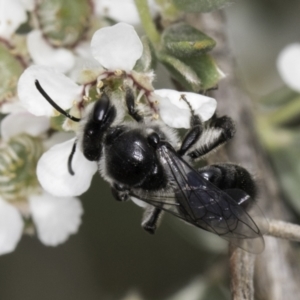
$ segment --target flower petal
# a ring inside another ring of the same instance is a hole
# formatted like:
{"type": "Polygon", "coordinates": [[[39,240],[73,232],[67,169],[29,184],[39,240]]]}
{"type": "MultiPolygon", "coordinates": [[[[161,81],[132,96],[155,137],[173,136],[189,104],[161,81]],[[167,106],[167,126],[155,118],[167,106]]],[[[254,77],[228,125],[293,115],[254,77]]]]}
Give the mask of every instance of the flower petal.
{"type": "Polygon", "coordinates": [[[277,62],[277,67],[280,75],[285,84],[295,91],[300,92],[300,43],[295,43],[287,46],[282,50],[278,57],[277,62]]]}
{"type": "Polygon", "coordinates": [[[19,26],[27,20],[27,16],[25,8],[23,4],[20,0],[8,0],[10,1],[1,0],[0,3],[0,37],[7,39],[9,39],[13,33],[17,30],[19,26]]]}
{"type": "Polygon", "coordinates": [[[2,199],[0,199],[0,254],[8,253],[14,251],[22,235],[24,224],[21,215],[17,210],[17,209],[2,199]]]}
{"type": "Polygon", "coordinates": [[[34,0],[20,0],[24,6],[27,11],[33,11],[36,5],[36,1],[34,0]]]}
{"type": "Polygon", "coordinates": [[[110,70],[116,70],[120,69],[128,72],[132,70],[136,62],[141,56],[143,51],[143,47],[141,42],[133,26],[125,23],[119,23],[113,26],[102,28],[94,33],[91,43],[91,47],[92,53],[96,60],[98,60],[103,67],[110,70]]]}
{"type": "Polygon", "coordinates": [[[56,145],[42,155],[37,166],[37,174],[39,181],[44,189],[51,194],[55,196],[62,197],[77,196],[85,192],[89,187],[93,176],[97,170],[97,163],[89,161],[85,158],[78,146],[76,150],[72,162],[72,167],[75,175],[71,175],[68,170],[68,159],[72,149],[75,138],[66,142],[56,145]]]}
{"type": "Polygon", "coordinates": [[[42,66],[33,65],[24,71],[19,80],[18,85],[18,92],[19,98],[23,106],[31,113],[37,116],[53,116],[55,111],[55,110],[45,99],[36,88],[35,84],[35,80],[39,80],[40,84],[49,96],[63,109],[69,109],[72,105],[74,100],[78,100],[81,99],[81,95],[82,87],[76,84],[63,74],[56,71],[50,68],[42,66]]]}
{"type": "Polygon", "coordinates": [[[17,97],[12,101],[8,102],[2,102],[2,105],[0,109],[1,111],[1,113],[6,114],[21,112],[23,112],[27,111],[22,105],[17,97]]]}
{"type": "Polygon", "coordinates": [[[70,132],[60,131],[59,132],[55,132],[48,138],[43,141],[44,148],[47,150],[56,145],[60,143],[66,142],[74,137],[74,132],[70,132]]]}
{"type": "Polygon", "coordinates": [[[81,217],[83,213],[83,209],[81,203],[77,198],[70,197],[58,198],[45,192],[41,195],[31,196],[29,199],[30,208],[33,220],[36,226],[38,236],[42,243],[48,246],[56,246],[66,241],[70,235],[76,233],[81,223],[81,217]]]}
{"type": "Polygon", "coordinates": [[[91,50],[90,43],[86,42],[80,42],[76,47],[74,51],[76,55],[75,64],[71,71],[68,75],[76,82],[82,84],[88,84],[96,80],[99,75],[105,71],[106,71],[100,64],[92,55],[91,50]]]}
{"type": "Polygon", "coordinates": [[[7,116],[2,120],[1,125],[1,135],[2,139],[7,141],[13,136],[17,135],[21,133],[26,133],[30,135],[35,137],[40,135],[45,132],[50,128],[50,122],[49,118],[45,117],[38,117],[31,114],[27,112],[20,112],[18,113],[14,113],[7,116]]]}
{"type": "MultiPolygon", "coordinates": [[[[133,0],[121,0],[123,1],[115,0],[94,0],[95,11],[96,15],[107,17],[119,22],[123,22],[128,23],[132,25],[136,25],[140,23],[140,18],[134,2],[133,0]]],[[[156,12],[156,3],[152,0],[148,0],[148,4],[150,9],[151,15],[154,16],[156,12]]]]}
{"type": "Polygon", "coordinates": [[[32,30],[27,36],[27,42],[28,50],[34,63],[42,66],[46,66],[54,68],[59,71],[65,73],[72,69],[75,63],[75,58],[72,52],[69,50],[61,48],[54,48],[49,45],[43,37],[41,30],[32,30]]]}
{"type": "Polygon", "coordinates": [[[200,117],[202,121],[206,121],[211,118],[214,113],[216,109],[217,104],[215,99],[202,95],[194,93],[188,92],[179,92],[174,90],[168,89],[162,89],[160,90],[155,90],[153,97],[158,96],[159,99],[158,104],[160,116],[162,119],[168,126],[176,128],[190,128],[190,120],[191,114],[190,109],[188,105],[182,98],[183,95],[191,106],[195,113],[200,117]]]}

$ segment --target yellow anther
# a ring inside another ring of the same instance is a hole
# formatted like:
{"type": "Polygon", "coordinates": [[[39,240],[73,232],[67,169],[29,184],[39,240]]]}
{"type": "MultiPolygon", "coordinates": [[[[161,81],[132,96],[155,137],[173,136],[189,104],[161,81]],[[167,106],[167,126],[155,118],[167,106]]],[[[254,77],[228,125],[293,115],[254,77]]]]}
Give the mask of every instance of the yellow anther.
{"type": "Polygon", "coordinates": [[[96,87],[100,89],[102,88],[104,84],[102,80],[99,80],[97,83],[96,87]]]}
{"type": "Polygon", "coordinates": [[[87,102],[91,100],[91,97],[84,95],[82,98],[83,100],[87,102]]]}
{"type": "Polygon", "coordinates": [[[115,70],[114,74],[117,76],[121,76],[123,73],[123,71],[119,69],[117,70],[115,70]]]}
{"type": "Polygon", "coordinates": [[[159,115],[157,114],[153,114],[153,119],[158,120],[159,119],[159,115]]]}

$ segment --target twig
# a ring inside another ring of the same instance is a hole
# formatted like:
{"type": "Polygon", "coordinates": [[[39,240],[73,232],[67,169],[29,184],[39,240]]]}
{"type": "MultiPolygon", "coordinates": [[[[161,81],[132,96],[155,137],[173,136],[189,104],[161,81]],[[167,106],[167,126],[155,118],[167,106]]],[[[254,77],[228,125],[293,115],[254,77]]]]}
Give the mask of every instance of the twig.
{"type": "Polygon", "coordinates": [[[278,220],[269,220],[269,231],[265,234],[267,235],[279,238],[288,239],[286,240],[296,241],[300,242],[300,226],[295,224],[290,223],[278,220]]]}
{"type": "Polygon", "coordinates": [[[254,264],[256,256],[241,249],[237,248],[232,244],[229,246],[230,258],[230,265],[231,283],[231,287],[230,285],[233,300],[253,300],[254,298],[253,273],[254,275],[254,264]]]}

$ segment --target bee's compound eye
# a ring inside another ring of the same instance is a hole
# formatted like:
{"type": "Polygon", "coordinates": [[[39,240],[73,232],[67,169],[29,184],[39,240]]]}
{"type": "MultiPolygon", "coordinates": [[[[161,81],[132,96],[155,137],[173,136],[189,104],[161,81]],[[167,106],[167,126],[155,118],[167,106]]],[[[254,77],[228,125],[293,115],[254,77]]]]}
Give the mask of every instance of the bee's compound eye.
{"type": "Polygon", "coordinates": [[[107,116],[110,106],[110,102],[108,97],[106,94],[102,94],[101,98],[96,102],[93,113],[93,117],[94,121],[103,121],[107,116]]]}
{"type": "Polygon", "coordinates": [[[156,149],[158,145],[160,142],[160,138],[158,134],[154,132],[152,133],[148,136],[148,142],[152,147],[156,149]]]}

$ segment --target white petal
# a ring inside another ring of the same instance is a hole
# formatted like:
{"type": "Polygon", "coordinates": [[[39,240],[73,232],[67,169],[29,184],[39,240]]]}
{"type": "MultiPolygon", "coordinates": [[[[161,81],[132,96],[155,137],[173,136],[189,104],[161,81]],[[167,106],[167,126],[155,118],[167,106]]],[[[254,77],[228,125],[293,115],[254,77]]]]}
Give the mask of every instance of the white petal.
{"type": "Polygon", "coordinates": [[[31,196],[29,199],[30,208],[33,220],[36,226],[38,236],[42,243],[48,246],[56,246],[66,241],[70,235],[76,233],[81,223],[81,217],[83,213],[83,209],[81,203],[77,198],[69,197],[62,197],[64,198],[55,197],[45,192],[41,195],[31,196]]]}
{"type": "Polygon", "coordinates": [[[2,37],[6,39],[9,39],[12,34],[17,30],[19,26],[27,20],[27,16],[26,11],[24,6],[20,0],[0,0],[0,37],[2,37]]]}
{"type": "Polygon", "coordinates": [[[69,74],[70,78],[71,78],[78,83],[83,84],[88,84],[93,81],[95,81],[100,74],[106,71],[100,64],[92,55],[91,50],[90,43],[83,42],[76,46],[75,50],[76,56],[75,64],[73,68],[69,74]]]}
{"type": "Polygon", "coordinates": [[[55,110],[38,91],[35,85],[35,80],[39,80],[40,84],[49,96],[64,110],[69,109],[72,105],[74,100],[81,100],[81,95],[82,87],[76,84],[63,74],[56,71],[50,68],[41,66],[33,65],[24,71],[19,80],[18,85],[18,96],[23,106],[31,113],[37,116],[53,116],[55,111],[55,110]]]}
{"type": "MultiPolygon", "coordinates": [[[[94,0],[95,14],[101,16],[108,17],[116,21],[128,23],[132,25],[136,25],[140,23],[140,18],[134,2],[134,0],[94,0]]],[[[151,15],[154,16],[156,12],[156,6],[154,1],[147,1],[150,8],[151,15]]]]}
{"type": "Polygon", "coordinates": [[[73,138],[74,138],[74,133],[72,132],[59,131],[54,133],[48,138],[43,141],[44,148],[48,150],[49,149],[57,144],[65,142],[73,138]]]}
{"type": "Polygon", "coordinates": [[[2,120],[1,125],[1,137],[6,141],[12,137],[18,134],[22,133],[26,133],[30,135],[35,137],[40,135],[45,132],[50,128],[50,123],[49,118],[45,117],[38,117],[31,114],[27,112],[21,112],[17,113],[14,113],[7,116],[2,120]]]}
{"type": "Polygon", "coordinates": [[[44,39],[41,30],[35,30],[30,32],[27,36],[27,42],[28,50],[35,64],[51,67],[63,73],[67,72],[72,69],[75,63],[75,58],[72,52],[69,50],[61,48],[54,48],[44,39]]]}
{"type": "Polygon", "coordinates": [[[157,94],[159,99],[158,104],[161,118],[168,126],[176,128],[190,128],[190,119],[191,115],[189,107],[186,102],[182,98],[183,95],[187,100],[196,114],[200,117],[202,121],[206,121],[211,118],[215,111],[217,103],[215,99],[202,95],[194,93],[188,92],[179,92],[174,90],[166,89],[159,90],[155,90],[154,98],[157,94]]]}
{"type": "Polygon", "coordinates": [[[35,7],[36,1],[34,0],[21,0],[21,1],[23,5],[27,11],[33,11],[35,7]]]}
{"type": "Polygon", "coordinates": [[[295,43],[289,45],[282,50],[278,57],[277,62],[277,67],[280,75],[285,84],[295,91],[300,92],[300,43],[295,43]]]}
{"type": "Polygon", "coordinates": [[[66,142],[56,145],[42,155],[37,166],[37,174],[39,181],[44,189],[51,194],[60,197],[65,197],[81,195],[83,193],[89,188],[92,177],[97,170],[97,163],[88,161],[84,156],[79,148],[77,148],[72,161],[72,167],[75,175],[70,175],[68,168],[68,160],[75,138],[66,142]]]}
{"type": "Polygon", "coordinates": [[[1,113],[6,114],[12,113],[23,112],[27,111],[22,105],[17,97],[14,100],[6,103],[2,103],[1,108],[0,106],[1,113]]]}
{"type": "Polygon", "coordinates": [[[14,251],[21,237],[23,230],[23,221],[21,215],[16,208],[6,202],[2,199],[0,199],[0,254],[8,253],[14,251]]]}
{"type": "Polygon", "coordinates": [[[98,60],[102,66],[110,70],[116,70],[120,69],[128,72],[132,70],[136,62],[141,56],[143,51],[143,47],[141,42],[136,32],[132,26],[125,23],[119,23],[113,26],[102,28],[94,33],[91,43],[91,47],[92,53],[96,60],[98,60]]]}

